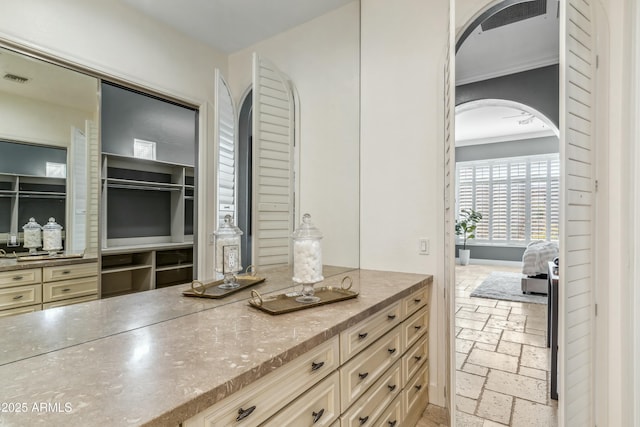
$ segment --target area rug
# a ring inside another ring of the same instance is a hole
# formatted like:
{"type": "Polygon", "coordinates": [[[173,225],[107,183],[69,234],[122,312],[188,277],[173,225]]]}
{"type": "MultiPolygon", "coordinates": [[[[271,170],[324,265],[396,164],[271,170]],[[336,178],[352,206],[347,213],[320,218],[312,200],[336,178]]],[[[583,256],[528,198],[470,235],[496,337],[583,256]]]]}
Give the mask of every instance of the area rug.
{"type": "Polygon", "coordinates": [[[547,295],[523,294],[521,287],[521,278],[524,276],[520,273],[494,271],[471,293],[470,297],[488,298],[501,300],[542,304],[547,304],[547,295]]]}

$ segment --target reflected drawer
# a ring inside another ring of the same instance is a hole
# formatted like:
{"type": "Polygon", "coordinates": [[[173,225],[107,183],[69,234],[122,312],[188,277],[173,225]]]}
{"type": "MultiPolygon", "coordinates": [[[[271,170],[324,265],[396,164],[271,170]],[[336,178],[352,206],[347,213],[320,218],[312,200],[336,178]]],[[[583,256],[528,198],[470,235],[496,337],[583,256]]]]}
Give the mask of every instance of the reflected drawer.
{"type": "Polygon", "coordinates": [[[351,327],[340,334],[340,340],[341,362],[344,363],[356,354],[397,325],[401,322],[401,307],[400,300],[392,305],[382,310],[378,313],[351,327]]]}
{"type": "Polygon", "coordinates": [[[69,299],[53,302],[43,304],[42,308],[47,309],[75,304],[88,301],[97,300],[97,294],[87,296],[69,299]]]}
{"type": "Polygon", "coordinates": [[[0,317],[3,317],[15,315],[39,311],[43,308],[40,304],[35,304],[37,305],[34,305],[23,307],[12,309],[4,310],[0,311],[0,317]]]}
{"type": "Polygon", "coordinates": [[[342,427],[372,426],[381,424],[377,420],[391,402],[399,395],[401,390],[401,372],[400,363],[396,363],[393,367],[386,372],[379,380],[375,382],[369,390],[342,416],[341,421],[342,427]]]}
{"type": "Polygon", "coordinates": [[[419,290],[414,292],[407,297],[403,298],[402,303],[402,312],[403,318],[404,320],[420,308],[426,305],[429,301],[430,290],[431,286],[425,286],[419,290]]]}
{"type": "Polygon", "coordinates": [[[374,343],[364,352],[355,357],[340,368],[341,384],[341,407],[343,412],[377,380],[395,361],[400,359],[402,353],[401,348],[401,340],[400,327],[397,327],[374,343]]]}
{"type": "Polygon", "coordinates": [[[43,281],[47,282],[92,276],[97,276],[98,272],[97,266],[97,262],[91,262],[89,263],[75,264],[50,267],[43,267],[43,281]]]}
{"type": "Polygon", "coordinates": [[[429,321],[429,311],[425,308],[415,313],[407,320],[403,323],[403,341],[404,349],[410,348],[418,339],[427,333],[429,321]]]}
{"type": "Polygon", "coordinates": [[[42,303],[42,287],[39,283],[34,285],[27,285],[10,288],[0,289],[0,310],[20,307],[42,303]]]}
{"type": "Polygon", "coordinates": [[[92,277],[54,282],[44,283],[43,285],[43,302],[49,302],[63,300],[78,297],[91,295],[97,293],[97,276],[92,277]]]}
{"type": "Polygon", "coordinates": [[[266,426],[292,426],[294,427],[329,426],[336,420],[340,413],[339,386],[339,375],[337,371],[333,371],[335,372],[301,396],[265,423],[266,426]]]}
{"type": "Polygon", "coordinates": [[[415,375],[416,372],[425,364],[428,359],[429,339],[429,335],[425,334],[406,352],[402,359],[403,379],[403,386],[405,386],[406,382],[415,375]]]}
{"type": "Polygon", "coordinates": [[[403,423],[403,415],[404,413],[402,404],[402,400],[401,396],[397,396],[394,400],[381,415],[376,424],[379,426],[390,427],[400,427],[403,423]]]}
{"type": "Polygon", "coordinates": [[[0,272],[0,288],[10,287],[23,285],[40,283],[42,277],[40,267],[35,269],[14,270],[10,271],[0,272]]]}

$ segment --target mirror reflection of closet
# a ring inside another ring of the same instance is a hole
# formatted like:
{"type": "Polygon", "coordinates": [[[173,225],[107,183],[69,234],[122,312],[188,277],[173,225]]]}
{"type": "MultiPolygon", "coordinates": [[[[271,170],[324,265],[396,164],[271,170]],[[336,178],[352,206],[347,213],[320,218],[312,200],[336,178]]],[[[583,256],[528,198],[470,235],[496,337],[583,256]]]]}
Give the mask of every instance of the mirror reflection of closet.
{"type": "Polygon", "coordinates": [[[8,49],[0,48],[0,154],[0,247],[10,253],[27,251],[22,247],[22,227],[32,216],[43,226],[51,216],[63,227],[64,247],[67,252],[97,254],[98,246],[98,205],[99,179],[97,165],[90,165],[90,156],[98,151],[97,112],[97,79],[8,49]]]}

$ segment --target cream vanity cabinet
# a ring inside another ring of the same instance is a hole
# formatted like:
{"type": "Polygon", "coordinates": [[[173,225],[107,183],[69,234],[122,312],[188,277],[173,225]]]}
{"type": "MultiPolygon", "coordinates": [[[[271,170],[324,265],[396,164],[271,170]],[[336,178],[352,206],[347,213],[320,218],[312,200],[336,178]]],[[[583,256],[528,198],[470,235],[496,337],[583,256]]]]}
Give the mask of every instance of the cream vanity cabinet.
{"type": "Polygon", "coordinates": [[[0,317],[30,312],[97,299],[98,279],[98,269],[96,260],[84,263],[57,265],[4,271],[0,273],[0,317]]]}
{"type": "Polygon", "coordinates": [[[430,287],[426,286],[406,297],[389,305],[271,373],[217,403],[183,423],[183,427],[244,426],[337,426],[346,427],[383,425],[389,427],[414,425],[426,407],[428,400],[428,299],[430,287]]]}

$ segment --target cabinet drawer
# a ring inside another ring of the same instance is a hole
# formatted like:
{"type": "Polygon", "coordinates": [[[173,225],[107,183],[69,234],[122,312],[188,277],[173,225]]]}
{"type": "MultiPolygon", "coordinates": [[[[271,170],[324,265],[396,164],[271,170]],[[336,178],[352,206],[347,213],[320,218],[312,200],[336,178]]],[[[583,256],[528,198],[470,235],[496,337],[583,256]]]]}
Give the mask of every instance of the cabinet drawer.
{"type": "Polygon", "coordinates": [[[401,393],[401,372],[400,363],[398,362],[373,384],[371,388],[345,413],[341,419],[342,427],[352,427],[380,425],[377,420],[390,403],[401,393]]]}
{"type": "Polygon", "coordinates": [[[0,288],[12,287],[17,286],[31,284],[41,283],[42,276],[40,267],[35,269],[14,270],[10,271],[0,272],[0,288]]]}
{"type": "Polygon", "coordinates": [[[43,281],[47,282],[78,278],[92,276],[97,276],[98,273],[96,262],[78,264],[48,267],[43,267],[43,281]]]}
{"type": "Polygon", "coordinates": [[[313,385],[321,380],[338,367],[339,361],[339,340],[336,336],[264,377],[215,404],[183,423],[183,427],[204,426],[256,426],[268,419],[313,385]],[[242,414],[247,415],[238,421],[242,414]]]}
{"type": "Polygon", "coordinates": [[[37,284],[33,285],[27,285],[10,288],[0,289],[0,310],[9,309],[38,304],[42,302],[42,288],[41,284],[37,284]]]}
{"type": "Polygon", "coordinates": [[[405,412],[403,425],[414,425],[417,420],[421,415],[426,407],[428,402],[428,364],[425,364],[423,368],[421,368],[415,377],[411,378],[409,382],[403,391],[403,403],[405,412]]]}
{"type": "Polygon", "coordinates": [[[414,376],[417,371],[425,364],[428,359],[429,339],[429,335],[425,334],[406,352],[402,359],[403,379],[403,388],[407,381],[414,376]]]}
{"type": "Polygon", "coordinates": [[[420,308],[424,306],[429,302],[430,286],[425,286],[402,300],[402,307],[403,319],[406,319],[408,317],[420,308]]]}
{"type": "Polygon", "coordinates": [[[44,303],[42,309],[47,309],[64,306],[71,305],[83,302],[95,300],[97,299],[97,294],[87,296],[69,299],[54,302],[44,303]]]}
{"type": "Polygon", "coordinates": [[[301,396],[279,413],[264,424],[266,426],[291,426],[295,427],[314,426],[329,426],[336,420],[340,413],[339,386],[339,375],[337,371],[333,371],[335,372],[301,396]]]}
{"type": "Polygon", "coordinates": [[[403,421],[403,414],[404,414],[401,396],[397,396],[391,404],[382,414],[378,420],[377,425],[387,427],[399,427],[404,424],[403,421]]]}
{"type": "Polygon", "coordinates": [[[404,349],[410,348],[417,340],[427,333],[429,320],[429,311],[425,308],[415,313],[403,323],[403,341],[404,349]]]}
{"type": "Polygon", "coordinates": [[[43,289],[43,302],[49,302],[63,300],[78,297],[91,295],[97,293],[97,276],[92,277],[77,279],[54,282],[46,283],[46,282],[42,285],[43,289]]]}
{"type": "Polygon", "coordinates": [[[37,305],[34,305],[23,307],[12,309],[4,310],[0,311],[0,317],[3,317],[32,312],[39,311],[41,310],[41,305],[39,304],[35,304],[37,305]]]}
{"type": "Polygon", "coordinates": [[[401,322],[401,309],[400,300],[380,312],[351,327],[340,334],[340,339],[341,363],[344,363],[356,354],[397,325],[401,322]]]}
{"type": "Polygon", "coordinates": [[[355,357],[340,368],[341,384],[341,408],[343,412],[377,380],[395,361],[400,359],[402,353],[401,348],[401,340],[400,327],[397,327],[374,343],[364,352],[355,357]]]}

